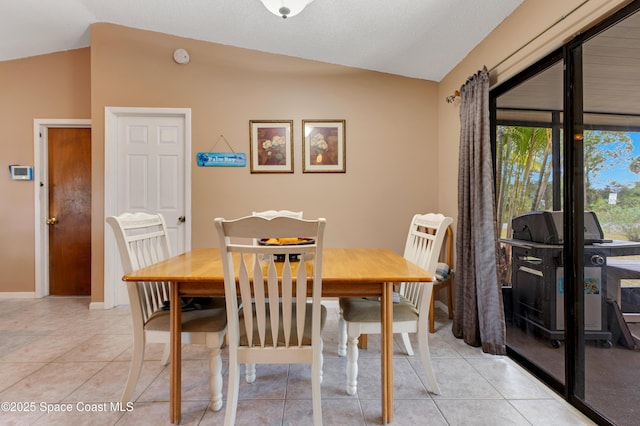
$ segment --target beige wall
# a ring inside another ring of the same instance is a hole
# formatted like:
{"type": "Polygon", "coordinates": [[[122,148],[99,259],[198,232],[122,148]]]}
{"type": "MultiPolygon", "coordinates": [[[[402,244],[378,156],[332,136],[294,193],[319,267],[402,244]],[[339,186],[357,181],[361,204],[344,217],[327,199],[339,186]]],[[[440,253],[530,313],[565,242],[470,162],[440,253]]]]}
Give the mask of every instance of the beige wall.
{"type": "MultiPolygon", "coordinates": [[[[90,67],[64,72],[67,77],[83,72],[86,83],[91,79],[91,89],[83,88],[82,93],[91,95],[92,145],[92,302],[103,301],[104,186],[104,106],[187,107],[192,109],[192,207],[193,247],[217,245],[212,220],[217,216],[233,217],[269,208],[304,210],[306,216],[325,216],[328,221],[326,240],[327,246],[385,246],[401,252],[408,222],[414,212],[437,210],[437,176],[424,165],[437,156],[437,83],[389,75],[224,46],[106,24],[93,25],[90,67]],[[294,121],[294,174],[251,174],[249,168],[198,168],[195,162],[195,152],[211,150],[222,133],[235,150],[248,152],[250,119],[290,119],[294,121]],[[303,174],[301,170],[301,119],[346,119],[346,174],[303,174]],[[172,52],[177,47],[187,48],[192,61],[186,66],[173,63],[172,52]]],[[[26,277],[19,285],[1,290],[34,292],[33,203],[32,185],[22,183],[30,192],[19,201],[25,215],[10,217],[11,227],[1,227],[7,239],[28,238],[29,243],[21,257],[26,277]]],[[[42,115],[27,111],[19,117],[27,125],[23,157],[14,161],[31,164],[33,156],[31,129],[33,118],[42,115]]],[[[0,270],[7,272],[13,267],[9,258],[4,256],[0,260],[0,270]]],[[[51,118],[68,116],[61,108],[45,115],[51,118]]],[[[37,98],[27,98],[25,104],[38,104],[37,98]]],[[[54,54],[35,58],[45,63],[54,54]]],[[[31,82],[27,79],[18,86],[26,86],[31,82]]],[[[88,117],[85,111],[77,117],[88,117]]]]}
{"type": "MultiPolygon", "coordinates": [[[[444,99],[484,65],[492,69],[492,81],[497,85],[570,39],[575,34],[626,1],[592,0],[528,45],[529,41],[584,1],[580,0],[527,0],[439,83],[400,77],[247,50],[105,24],[93,25],[91,57],[86,49],[0,63],[0,119],[5,137],[0,143],[0,156],[6,165],[33,163],[33,118],[93,118],[92,302],[103,301],[104,179],[104,106],[192,107],[193,153],[211,150],[222,133],[237,151],[248,151],[248,121],[252,119],[294,119],[295,174],[251,175],[248,168],[198,168],[193,161],[193,247],[216,245],[212,221],[215,216],[231,217],[269,208],[301,209],[309,216],[324,216],[328,219],[327,246],[386,246],[400,252],[407,223],[414,212],[436,210],[457,217],[457,168],[459,129],[458,105],[446,103],[444,99]],[[347,123],[347,174],[301,174],[301,119],[346,119],[347,123]],[[173,63],[171,53],[180,46],[191,52],[191,64],[184,66],[173,63]]],[[[0,291],[34,292],[33,184],[14,182],[1,178],[0,240],[21,243],[0,245],[0,291]]]]}
{"type": "MultiPolygon", "coordinates": [[[[438,178],[425,164],[437,157],[437,83],[400,77],[186,39],[106,24],[92,26],[92,102],[94,159],[93,194],[102,194],[103,188],[104,106],[187,107],[192,108],[192,212],[193,248],[218,245],[212,221],[216,216],[233,217],[249,214],[254,210],[279,209],[303,210],[306,216],[327,218],[326,246],[385,246],[401,252],[408,222],[413,213],[437,210],[438,178]],[[249,168],[202,168],[196,166],[195,152],[211,150],[222,133],[236,151],[249,152],[249,121],[253,119],[290,119],[294,121],[294,174],[251,174],[249,168]],[[303,174],[301,166],[302,119],[346,119],[346,174],[303,174]],[[189,65],[178,65],[172,59],[172,52],[179,47],[187,49],[192,57],[189,65]]],[[[103,206],[101,197],[94,197],[93,280],[93,301],[101,300],[103,225],[103,206]]]]}
{"type": "Polygon", "coordinates": [[[3,134],[0,143],[0,292],[34,292],[35,270],[34,192],[38,187],[35,182],[9,180],[8,164],[34,165],[34,118],[58,118],[89,119],[91,110],[90,81],[90,61],[89,48],[70,51],[11,61],[0,62],[0,128],[3,134]]]}

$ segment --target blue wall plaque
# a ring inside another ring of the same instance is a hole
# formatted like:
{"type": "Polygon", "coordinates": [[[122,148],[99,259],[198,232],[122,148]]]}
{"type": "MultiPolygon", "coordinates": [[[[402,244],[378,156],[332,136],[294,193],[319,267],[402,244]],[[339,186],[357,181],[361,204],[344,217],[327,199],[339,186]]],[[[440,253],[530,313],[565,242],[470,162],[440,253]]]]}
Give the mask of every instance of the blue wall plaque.
{"type": "Polygon", "coordinates": [[[246,167],[246,153],[226,152],[199,152],[197,155],[197,160],[198,166],[205,167],[246,167]]]}

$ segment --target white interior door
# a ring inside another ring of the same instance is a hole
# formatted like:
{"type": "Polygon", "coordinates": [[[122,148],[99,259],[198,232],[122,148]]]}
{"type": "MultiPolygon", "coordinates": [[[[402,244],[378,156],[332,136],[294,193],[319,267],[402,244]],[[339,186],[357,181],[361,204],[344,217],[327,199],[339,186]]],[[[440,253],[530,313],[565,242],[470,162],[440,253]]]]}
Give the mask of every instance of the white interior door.
{"type": "MultiPolygon", "coordinates": [[[[112,203],[105,203],[110,211],[106,216],[139,211],[162,214],[166,221],[173,254],[178,254],[190,249],[190,130],[190,114],[172,112],[165,109],[146,109],[144,113],[136,109],[116,111],[106,128],[110,134],[111,140],[105,135],[105,142],[115,164],[105,168],[105,188],[111,180],[112,192],[106,191],[107,197],[113,197],[112,203]]],[[[105,229],[105,307],[128,304],[128,298],[124,283],[112,277],[122,277],[122,271],[111,229],[105,229]],[[107,303],[107,291],[113,295],[113,303],[107,303]],[[107,281],[107,271],[113,271],[107,281]],[[110,283],[114,286],[111,290],[106,289],[110,283]]]]}
{"type": "Polygon", "coordinates": [[[184,227],[180,218],[184,218],[185,213],[184,186],[184,118],[175,116],[165,117],[141,116],[124,116],[118,118],[118,199],[117,204],[119,213],[128,212],[162,213],[166,221],[173,254],[183,253],[185,249],[184,227]]]}

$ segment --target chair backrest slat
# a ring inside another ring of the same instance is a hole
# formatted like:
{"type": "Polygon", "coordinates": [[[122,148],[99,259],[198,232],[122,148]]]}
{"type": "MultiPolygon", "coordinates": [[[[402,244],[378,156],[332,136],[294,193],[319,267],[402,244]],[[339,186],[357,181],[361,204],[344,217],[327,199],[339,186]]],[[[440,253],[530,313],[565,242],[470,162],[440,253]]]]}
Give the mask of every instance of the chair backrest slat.
{"type": "MultiPolygon", "coordinates": [[[[268,277],[267,281],[269,313],[271,324],[270,323],[273,345],[273,347],[277,347],[278,335],[280,320],[279,304],[280,296],[278,277],[277,269],[273,258],[270,258],[268,269],[268,277]]],[[[283,287],[282,293],[285,298],[290,297],[283,287]]],[[[283,275],[287,276],[287,264],[283,268],[283,275]]],[[[285,334],[288,332],[285,329],[285,334]]],[[[290,284],[289,287],[289,292],[290,290],[290,284]]]]}
{"type": "MultiPolygon", "coordinates": [[[[256,318],[259,324],[264,320],[265,315],[261,308],[265,305],[261,302],[264,300],[264,295],[263,291],[259,291],[264,287],[258,287],[258,290],[252,295],[251,289],[249,283],[249,269],[246,264],[246,258],[241,255],[240,260],[239,276],[238,278],[242,303],[243,306],[251,306],[253,298],[259,301],[257,304],[256,318]]],[[[253,336],[253,321],[247,321],[244,323],[245,331],[247,336],[253,336]]],[[[262,282],[263,280],[261,275],[254,275],[254,282],[262,282]]],[[[253,346],[252,337],[249,340],[249,347],[253,346]]],[[[264,342],[264,335],[260,334],[260,340],[264,342]]],[[[258,324],[259,329],[262,327],[258,324]]],[[[257,273],[256,269],[253,270],[257,273]]]]}
{"type": "MultiPolygon", "coordinates": [[[[304,257],[299,261],[301,262],[298,269],[298,274],[296,280],[297,285],[296,292],[296,302],[297,306],[304,306],[303,304],[306,298],[305,291],[308,285],[305,270],[306,272],[306,261],[304,257]]],[[[296,310],[297,316],[297,326],[298,346],[302,346],[302,341],[303,331],[305,327],[305,320],[306,318],[305,311],[301,309],[296,310]]]]}

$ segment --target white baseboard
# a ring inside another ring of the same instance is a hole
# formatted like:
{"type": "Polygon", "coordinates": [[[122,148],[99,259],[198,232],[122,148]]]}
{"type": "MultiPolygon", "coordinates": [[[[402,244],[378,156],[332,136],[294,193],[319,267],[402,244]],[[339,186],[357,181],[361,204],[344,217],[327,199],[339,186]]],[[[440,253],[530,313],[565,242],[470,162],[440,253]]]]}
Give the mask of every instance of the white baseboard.
{"type": "Polygon", "coordinates": [[[19,299],[36,298],[36,293],[34,292],[0,292],[0,299],[19,299]]]}
{"type": "MultiPolygon", "coordinates": [[[[15,299],[36,298],[35,292],[0,292],[0,299],[15,299]]],[[[89,306],[89,310],[102,310],[106,308],[104,302],[91,302],[89,306]]],[[[434,307],[440,309],[448,315],[448,308],[446,304],[439,300],[435,300],[434,307]]]]}
{"type": "Polygon", "coordinates": [[[105,309],[104,302],[90,302],[89,309],[92,310],[103,310],[105,309]]]}
{"type": "Polygon", "coordinates": [[[436,299],[434,302],[434,308],[438,308],[445,312],[448,316],[449,313],[449,310],[447,304],[441,301],[436,299]]]}
{"type": "MultiPolygon", "coordinates": [[[[35,292],[0,292],[0,299],[33,299],[38,298],[35,292]]],[[[104,302],[90,302],[89,307],[90,310],[104,310],[105,308],[104,302]]]]}

